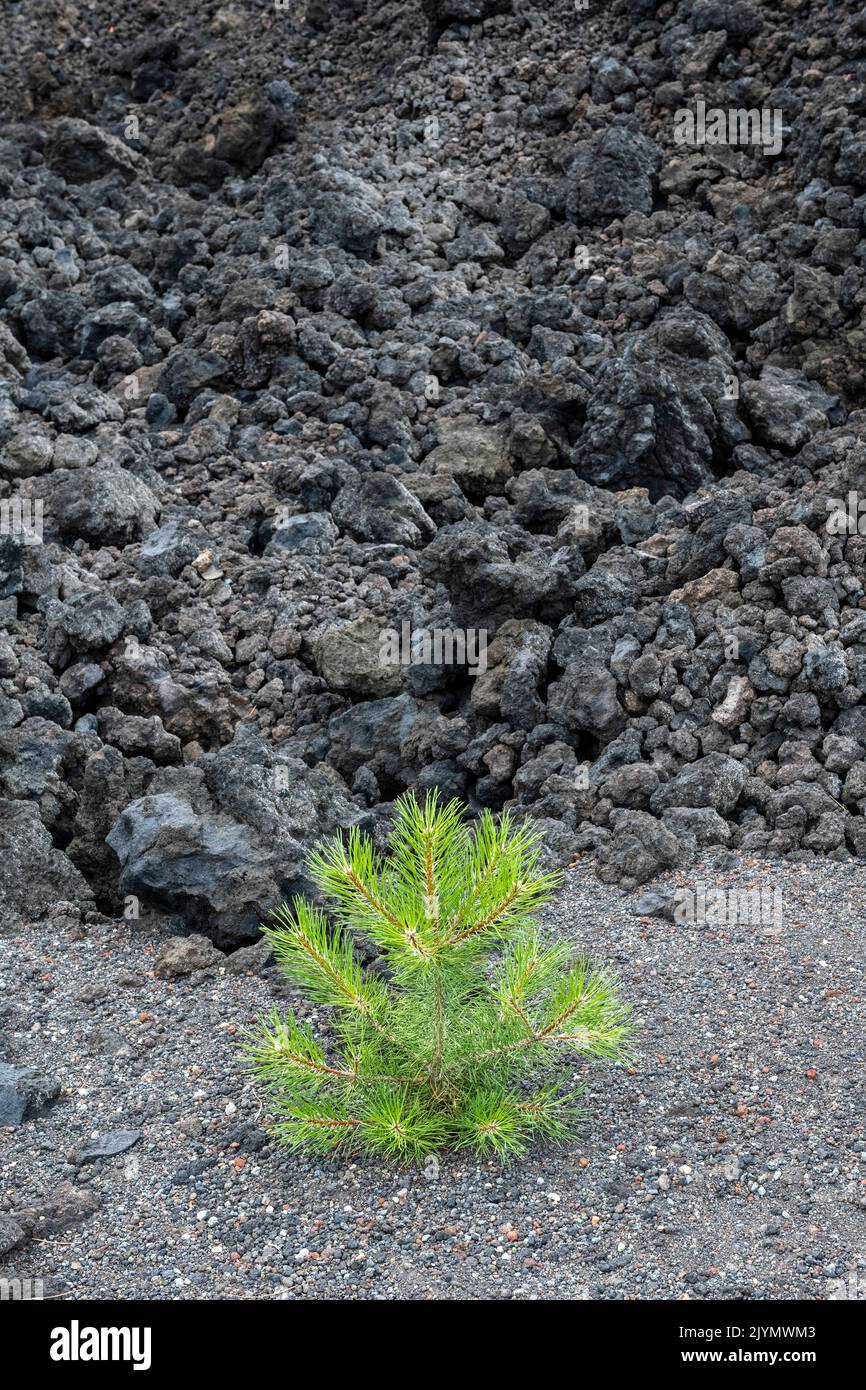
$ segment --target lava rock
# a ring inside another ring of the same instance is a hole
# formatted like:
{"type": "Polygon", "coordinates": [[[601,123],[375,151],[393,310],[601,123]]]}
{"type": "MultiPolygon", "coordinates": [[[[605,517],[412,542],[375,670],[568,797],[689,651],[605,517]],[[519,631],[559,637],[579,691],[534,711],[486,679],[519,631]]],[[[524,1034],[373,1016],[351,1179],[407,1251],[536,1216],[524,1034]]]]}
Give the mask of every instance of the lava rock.
{"type": "Polygon", "coordinates": [[[159,503],[147,485],[134,475],[120,469],[99,468],[85,471],[60,469],[39,482],[49,527],[64,538],[85,540],[94,546],[125,545],[153,531],[159,511],[159,503]]]}
{"type": "Polygon", "coordinates": [[[141,1137],[141,1130],[118,1129],[107,1133],[77,1152],[76,1157],[77,1164],[82,1165],[103,1158],[114,1157],[127,1151],[136,1144],[141,1137]]]}
{"type": "Polygon", "coordinates": [[[110,133],[80,118],[62,117],[50,126],[45,153],[46,162],[70,184],[83,184],[116,173],[126,180],[141,176],[146,171],[146,162],[141,154],[110,133]]]}
{"type": "Polygon", "coordinates": [[[225,962],[225,957],[217,950],[209,939],[200,935],[195,934],[185,937],[172,937],[161,945],[154,962],[154,973],[160,978],[167,979],[190,974],[215,967],[225,962]]]}
{"type": "Polygon", "coordinates": [[[746,781],[746,771],[742,764],[724,754],[713,752],[685,766],[668,782],[658,788],[651,800],[652,811],[663,811],[670,807],[710,807],[722,816],[730,815],[736,806],[746,781]]]}
{"type": "Polygon", "coordinates": [[[34,1067],[19,1067],[0,1062],[0,1127],[5,1125],[16,1126],[42,1112],[58,1099],[61,1091],[60,1083],[56,1079],[44,1076],[34,1067]]]}
{"type": "Polygon", "coordinates": [[[0,890],[7,921],[16,922],[39,919],[60,899],[77,902],[88,907],[92,905],[92,892],[85,879],[65,855],[54,846],[49,832],[40,820],[38,804],[25,800],[0,799],[0,890]]]}
{"type": "Polygon", "coordinates": [[[24,1229],[13,1217],[6,1213],[0,1213],[0,1260],[25,1241],[26,1237],[24,1229]]]}
{"type": "Polygon", "coordinates": [[[812,438],[818,431],[828,429],[829,415],[838,403],[838,398],[828,393],[797,370],[765,366],[758,381],[744,382],[743,399],[755,433],[769,444],[792,450],[798,449],[812,438]]]}
{"type": "Polygon", "coordinates": [[[16,1210],[12,1214],[14,1220],[24,1231],[26,1239],[36,1239],[60,1233],[82,1222],[99,1209],[100,1201],[96,1194],[88,1189],[76,1187],[68,1182],[62,1182],[51,1192],[34,1205],[16,1210]]]}
{"type": "Polygon", "coordinates": [[[661,161],[661,152],[654,142],[631,124],[613,124],[587,141],[580,142],[568,173],[569,183],[567,210],[569,219],[579,225],[584,224],[603,226],[632,212],[648,213],[652,210],[655,181],[661,161]]]}

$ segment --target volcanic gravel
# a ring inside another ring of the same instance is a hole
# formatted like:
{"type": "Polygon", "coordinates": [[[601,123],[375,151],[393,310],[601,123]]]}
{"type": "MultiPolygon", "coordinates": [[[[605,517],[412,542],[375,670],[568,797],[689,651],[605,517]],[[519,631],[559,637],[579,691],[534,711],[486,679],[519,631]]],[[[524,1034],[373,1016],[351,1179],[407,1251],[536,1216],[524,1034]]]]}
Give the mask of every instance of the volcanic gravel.
{"type": "MultiPolygon", "coordinates": [[[[20,1128],[0,1131],[0,1207],[52,1209],[64,1183],[98,1204],[92,1214],[9,1252],[2,1274],[44,1278],[46,1291],[77,1298],[530,1299],[811,1299],[832,1297],[832,1281],[862,1270],[866,1141],[863,1108],[863,917],[866,875],[860,866],[822,865],[800,875],[760,861],[725,856],[698,864],[698,881],[727,888],[762,884],[783,894],[782,925],[706,927],[638,916],[635,895],[599,887],[589,865],[576,866],[547,918],[547,927],[615,964],[642,1023],[633,1068],[586,1069],[588,1124],[580,1142],[501,1166],[446,1154],[439,1169],[395,1169],[377,1162],[315,1161],[288,1155],[265,1136],[260,1101],[238,1059],[237,1030],[283,993],[270,968],[237,974],[221,965],[165,981],[153,973],[163,935],[151,925],[37,926],[3,941],[4,1040],[10,1056],[61,1083],[60,1098],[20,1128]],[[79,1162],[95,1139],[118,1130],[141,1133],[137,1143],[118,1156],[79,1162]]],[[[683,886],[672,876],[653,888],[683,886]]]]}

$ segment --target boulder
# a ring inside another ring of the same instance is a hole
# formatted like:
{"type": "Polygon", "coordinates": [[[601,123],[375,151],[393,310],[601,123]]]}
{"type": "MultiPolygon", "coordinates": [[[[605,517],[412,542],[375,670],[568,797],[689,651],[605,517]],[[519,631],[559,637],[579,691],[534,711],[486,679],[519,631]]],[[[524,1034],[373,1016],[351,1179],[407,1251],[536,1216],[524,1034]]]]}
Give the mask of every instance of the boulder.
{"type": "Polygon", "coordinates": [[[612,125],[585,141],[579,142],[568,175],[567,215],[573,223],[606,226],[616,218],[622,218],[633,212],[649,213],[652,209],[656,176],[661,162],[659,147],[631,123],[612,125]]]}
{"type": "Polygon", "coordinates": [[[80,118],[64,116],[52,123],[49,129],[45,152],[46,163],[70,184],[87,183],[116,172],[126,181],[146,173],[147,163],[143,156],[112,134],[80,118]]]}
{"type": "Polygon", "coordinates": [[[550,685],[548,693],[548,717],[573,733],[587,733],[605,741],[622,728],[626,721],[625,712],[617,699],[617,681],[592,654],[586,654],[569,663],[560,679],[550,685]]]}
{"type": "Polygon", "coordinates": [[[455,479],[467,496],[483,498],[492,493],[502,492],[513,473],[513,465],[505,435],[503,430],[480,424],[473,416],[457,416],[442,421],[437,427],[438,444],[426,457],[424,467],[430,474],[444,474],[455,479]]]}
{"type": "Polygon", "coordinates": [[[33,484],[44,501],[46,530],[60,535],[67,541],[82,539],[94,546],[123,546],[146,535],[153,530],[159,513],[159,502],[150,489],[141,479],[123,469],[102,467],[85,470],[60,469],[33,484]]]}
{"type": "Polygon", "coordinates": [[[371,616],[362,617],[327,630],[315,641],[314,648],[316,668],[331,689],[374,698],[397,693],[403,686],[403,669],[388,640],[389,627],[386,623],[371,616]]]}
{"type": "Polygon", "coordinates": [[[670,781],[659,787],[652,797],[651,808],[656,814],[672,807],[711,808],[724,817],[731,815],[738,801],[746,780],[746,770],[742,764],[722,753],[713,752],[682,767],[670,781]]]}
{"type": "Polygon", "coordinates": [[[0,1062],[0,1126],[17,1126],[48,1108],[61,1095],[61,1083],[54,1078],[45,1076],[37,1068],[29,1066],[20,1067],[0,1062]]]}
{"type": "Polygon", "coordinates": [[[168,979],[191,974],[224,964],[226,959],[207,937],[197,934],[192,934],[185,937],[177,936],[171,937],[160,946],[154,962],[154,972],[158,978],[168,979]]]}
{"type": "Polygon", "coordinates": [[[106,838],[120,865],[119,893],[137,895],[147,905],[178,916],[186,927],[204,935],[223,948],[258,939],[262,920],[280,903],[313,888],[305,871],[306,858],[317,843],[353,823],[358,815],[335,772],[310,768],[298,759],[279,757],[251,731],[240,728],[234,742],[199,760],[207,792],[196,797],[196,805],[181,792],[162,792],[137,798],[121,810],[106,838]]]}
{"type": "Polygon", "coordinates": [[[40,818],[38,805],[28,800],[0,800],[0,896],[7,925],[36,920],[44,916],[60,900],[72,901],[88,908],[92,907],[92,892],[85,879],[63,853],[55,848],[50,835],[40,818]]]}

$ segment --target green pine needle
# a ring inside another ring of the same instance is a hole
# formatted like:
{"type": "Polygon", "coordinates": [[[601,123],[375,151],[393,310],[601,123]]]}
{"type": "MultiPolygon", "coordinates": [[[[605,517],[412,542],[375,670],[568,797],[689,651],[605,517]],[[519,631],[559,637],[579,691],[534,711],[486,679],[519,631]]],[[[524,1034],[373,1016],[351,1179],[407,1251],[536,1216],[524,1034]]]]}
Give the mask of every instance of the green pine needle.
{"type": "Polygon", "coordinates": [[[538,836],[505,814],[497,820],[486,810],[470,830],[459,802],[441,803],[434,792],[421,804],[411,792],[397,801],[387,857],[356,829],[320,847],[309,862],[312,878],[329,903],[333,920],[301,897],[274,914],[274,924],[265,929],[281,969],[306,997],[331,1009],[333,1047],[327,1050],[292,1012],[263,1017],[247,1039],[247,1058],[272,1100],[274,1134],[290,1148],[316,1154],[338,1151],[415,1162],[443,1149],[471,1148],[478,1156],[516,1157],[532,1142],[561,1143],[578,1133],[583,1114],[575,1096],[550,1080],[552,1068],[580,1055],[621,1062],[629,1058],[630,1018],[611,975],[587,960],[572,962],[568,943],[543,941],[533,918],[553,894],[561,875],[540,872],[538,836]],[[363,970],[352,948],[355,935],[375,943],[389,980],[363,970]]]}

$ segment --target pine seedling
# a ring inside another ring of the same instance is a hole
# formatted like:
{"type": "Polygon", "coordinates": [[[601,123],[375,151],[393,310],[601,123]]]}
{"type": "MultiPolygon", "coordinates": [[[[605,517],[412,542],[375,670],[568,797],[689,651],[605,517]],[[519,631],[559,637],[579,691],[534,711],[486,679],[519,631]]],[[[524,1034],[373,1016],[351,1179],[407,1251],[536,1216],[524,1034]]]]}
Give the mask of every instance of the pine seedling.
{"type": "Polygon", "coordinates": [[[312,879],[330,904],[333,921],[303,897],[273,913],[274,923],[264,929],[281,970],[309,999],[332,1010],[327,1048],[290,1012],[260,1019],[248,1041],[247,1055],[272,1101],[275,1134],[291,1148],[317,1154],[337,1149],[414,1162],[442,1149],[469,1148],[479,1155],[505,1158],[522,1153],[531,1141],[560,1142],[574,1134],[582,1116],[578,1094],[556,1083],[556,1070],[569,1055],[624,1061],[628,1054],[630,1018],[610,974],[586,960],[573,961],[569,944],[543,940],[533,919],[552,896],[561,876],[540,871],[538,835],[506,814],[496,819],[486,810],[471,829],[457,800],[442,804],[434,792],[421,805],[411,792],[398,800],[387,856],[356,830],[321,847],[308,863],[312,879]],[[356,935],[376,945],[384,970],[365,972],[352,946],[356,935]]]}

